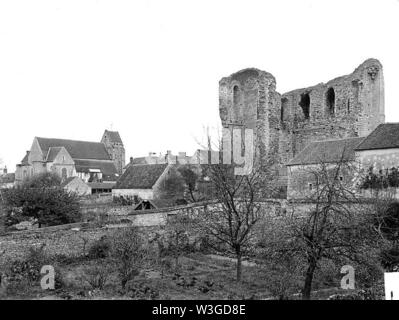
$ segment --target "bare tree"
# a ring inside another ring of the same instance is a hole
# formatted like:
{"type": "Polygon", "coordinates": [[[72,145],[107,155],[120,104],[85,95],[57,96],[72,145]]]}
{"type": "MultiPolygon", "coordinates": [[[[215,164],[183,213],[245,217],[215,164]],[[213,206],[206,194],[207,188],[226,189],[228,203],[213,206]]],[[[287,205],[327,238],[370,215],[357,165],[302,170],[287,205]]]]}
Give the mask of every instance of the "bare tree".
{"type": "Polygon", "coordinates": [[[173,216],[168,217],[166,228],[167,243],[168,243],[167,253],[173,257],[175,261],[175,268],[177,272],[179,265],[179,257],[184,253],[186,248],[189,243],[189,232],[193,227],[193,220],[187,215],[182,215],[178,214],[173,216]]]}
{"type": "Polygon", "coordinates": [[[207,206],[200,223],[203,233],[209,236],[213,243],[217,246],[223,245],[228,251],[235,255],[237,260],[236,269],[236,280],[240,282],[242,273],[242,256],[251,249],[255,235],[255,225],[260,221],[262,214],[260,199],[264,189],[267,178],[265,173],[259,170],[253,170],[250,174],[238,176],[234,175],[234,167],[230,165],[216,164],[206,166],[207,174],[210,179],[217,204],[207,206]]]}
{"type": "Polygon", "coordinates": [[[121,283],[122,289],[124,290],[128,282],[138,275],[142,266],[146,256],[146,252],[143,245],[143,241],[138,229],[134,227],[116,231],[112,237],[111,256],[116,265],[121,283]]]}
{"type": "MultiPolygon", "coordinates": [[[[327,163],[322,160],[316,165],[308,166],[302,170],[309,176],[314,178],[315,184],[314,188],[304,201],[312,207],[304,212],[293,212],[275,221],[270,228],[274,228],[274,242],[269,242],[269,251],[278,251],[282,254],[293,255],[303,258],[305,265],[305,270],[302,292],[303,299],[310,299],[315,272],[318,268],[321,259],[330,259],[336,261],[346,259],[360,263],[368,264],[375,250],[377,242],[376,234],[373,229],[373,211],[368,209],[368,204],[361,199],[357,194],[353,179],[349,179],[344,175],[353,174],[358,168],[358,164],[346,160],[343,153],[340,159],[335,163],[327,163]],[[342,178],[343,174],[346,179],[342,178]]],[[[271,234],[270,230],[265,230],[264,235],[271,234]]]]}

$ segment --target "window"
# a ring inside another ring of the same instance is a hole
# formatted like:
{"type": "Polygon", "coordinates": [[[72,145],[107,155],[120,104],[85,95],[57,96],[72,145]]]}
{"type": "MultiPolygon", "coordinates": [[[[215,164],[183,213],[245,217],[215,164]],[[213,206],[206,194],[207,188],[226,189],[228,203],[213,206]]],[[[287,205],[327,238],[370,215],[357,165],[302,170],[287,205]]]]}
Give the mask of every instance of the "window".
{"type": "Polygon", "coordinates": [[[233,88],[233,108],[235,117],[239,117],[240,111],[241,93],[239,88],[236,84],[233,88]]]}
{"type": "Polygon", "coordinates": [[[61,170],[62,174],[61,172],[62,179],[66,179],[67,177],[67,169],[66,168],[62,168],[62,172],[61,170]]]}
{"type": "Polygon", "coordinates": [[[286,112],[288,101],[288,99],[287,98],[283,98],[282,100],[281,98],[281,113],[280,115],[281,121],[284,121],[284,117],[286,116],[286,112]]]}
{"type": "Polygon", "coordinates": [[[347,102],[347,112],[349,115],[350,111],[350,99],[348,99],[347,102]]]}
{"type": "Polygon", "coordinates": [[[340,181],[343,181],[343,177],[341,175],[339,178],[340,181]]]}
{"type": "Polygon", "coordinates": [[[301,96],[299,104],[301,106],[305,119],[309,119],[310,111],[310,98],[309,93],[302,93],[301,96]]]}
{"type": "Polygon", "coordinates": [[[312,190],[313,188],[313,184],[311,183],[309,183],[309,190],[312,190]]]}
{"type": "Polygon", "coordinates": [[[333,88],[329,88],[327,91],[326,96],[326,104],[327,110],[330,115],[333,115],[335,112],[335,92],[333,88]]]}

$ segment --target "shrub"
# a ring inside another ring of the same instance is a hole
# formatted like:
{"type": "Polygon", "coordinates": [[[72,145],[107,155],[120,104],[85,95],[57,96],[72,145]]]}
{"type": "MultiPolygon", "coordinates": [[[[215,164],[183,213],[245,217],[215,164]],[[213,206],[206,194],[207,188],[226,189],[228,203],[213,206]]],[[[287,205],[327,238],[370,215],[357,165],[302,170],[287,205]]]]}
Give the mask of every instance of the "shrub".
{"type": "Polygon", "coordinates": [[[380,283],[373,286],[373,287],[361,290],[358,290],[354,292],[341,294],[336,294],[329,297],[328,300],[385,300],[384,284],[380,283]]]}
{"type": "Polygon", "coordinates": [[[83,280],[89,284],[90,285],[92,289],[97,289],[102,290],[106,284],[110,276],[111,272],[111,266],[107,263],[97,263],[93,266],[87,267],[85,267],[84,271],[83,280]]]}
{"type": "Polygon", "coordinates": [[[89,250],[88,254],[89,258],[94,259],[100,259],[108,257],[109,255],[111,245],[109,240],[105,235],[98,240],[93,243],[89,250]]]}
{"type": "Polygon", "coordinates": [[[111,256],[116,266],[123,291],[125,288],[127,283],[135,278],[140,272],[140,270],[145,260],[146,254],[141,237],[136,227],[131,228],[127,228],[122,231],[118,230],[114,233],[111,239],[111,256]]]}
{"type": "Polygon", "coordinates": [[[81,221],[81,215],[79,203],[76,194],[67,191],[60,187],[31,187],[30,183],[3,191],[4,204],[6,213],[5,225],[9,227],[27,220],[32,219],[38,222],[38,226],[51,226],[76,222],[81,221]]]}
{"type": "Polygon", "coordinates": [[[159,298],[159,291],[158,289],[144,283],[137,284],[135,283],[128,286],[126,291],[127,291],[126,295],[132,298],[137,299],[155,299],[159,298]]]}
{"type": "Polygon", "coordinates": [[[42,277],[41,270],[44,265],[53,265],[55,274],[54,285],[54,289],[59,289],[65,286],[61,272],[61,270],[53,263],[57,260],[48,256],[44,250],[45,246],[43,244],[42,246],[29,248],[29,252],[26,258],[22,260],[15,260],[10,263],[6,275],[7,273],[8,292],[20,292],[26,288],[35,285],[40,285],[40,281],[42,277]]]}
{"type": "Polygon", "coordinates": [[[23,260],[14,260],[10,265],[8,272],[8,278],[7,276],[9,282],[25,282],[30,285],[35,282],[39,281],[41,276],[40,271],[43,265],[49,264],[49,259],[44,250],[44,245],[37,248],[33,247],[29,248],[28,256],[23,260]]]}

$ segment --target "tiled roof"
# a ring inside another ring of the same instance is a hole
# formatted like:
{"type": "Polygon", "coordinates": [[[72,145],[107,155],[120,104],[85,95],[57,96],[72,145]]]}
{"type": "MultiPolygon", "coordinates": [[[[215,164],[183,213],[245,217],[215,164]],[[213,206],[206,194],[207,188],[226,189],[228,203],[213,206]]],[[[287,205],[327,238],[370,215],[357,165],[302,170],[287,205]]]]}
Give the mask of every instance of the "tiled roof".
{"type": "Polygon", "coordinates": [[[28,158],[30,151],[27,151],[24,157],[21,162],[21,164],[28,164],[28,158]]]}
{"type": "Polygon", "coordinates": [[[55,158],[62,148],[63,147],[50,147],[48,151],[46,161],[53,162],[55,158]]]}
{"type": "Polygon", "coordinates": [[[136,157],[138,158],[133,158],[132,164],[147,164],[146,157],[136,157]]]}
{"type": "Polygon", "coordinates": [[[74,160],[75,164],[76,171],[79,172],[83,172],[88,173],[90,168],[91,169],[98,169],[105,175],[113,175],[117,173],[117,170],[113,161],[108,161],[86,160],[76,160],[78,159],[74,160]]]}
{"type": "Polygon", "coordinates": [[[296,165],[315,164],[323,162],[330,163],[339,162],[343,155],[344,160],[355,160],[355,153],[354,149],[364,140],[364,137],[356,138],[350,138],[334,140],[319,141],[313,142],[308,145],[293,159],[287,164],[289,166],[296,165]]]}
{"type": "Polygon", "coordinates": [[[48,150],[52,147],[63,147],[66,149],[73,159],[91,159],[106,160],[110,160],[110,156],[109,156],[103,143],[82,141],[61,139],[45,138],[37,137],[37,140],[44,154],[47,154],[48,150]]]}
{"type": "Polygon", "coordinates": [[[142,165],[135,165],[129,166],[120,178],[114,188],[115,189],[151,189],[168,166],[167,164],[144,164],[142,165]]]}
{"type": "Polygon", "coordinates": [[[60,186],[63,187],[67,186],[69,183],[75,179],[79,179],[79,178],[75,176],[76,177],[70,177],[61,182],[60,186]]]}
{"type": "Polygon", "coordinates": [[[364,140],[356,149],[357,150],[385,149],[392,148],[399,148],[399,123],[384,123],[386,124],[381,124],[371,133],[367,136],[364,140]]]}
{"type": "Polygon", "coordinates": [[[121,143],[122,145],[122,141],[121,139],[118,131],[113,131],[105,130],[105,133],[109,138],[111,142],[121,143]]]}

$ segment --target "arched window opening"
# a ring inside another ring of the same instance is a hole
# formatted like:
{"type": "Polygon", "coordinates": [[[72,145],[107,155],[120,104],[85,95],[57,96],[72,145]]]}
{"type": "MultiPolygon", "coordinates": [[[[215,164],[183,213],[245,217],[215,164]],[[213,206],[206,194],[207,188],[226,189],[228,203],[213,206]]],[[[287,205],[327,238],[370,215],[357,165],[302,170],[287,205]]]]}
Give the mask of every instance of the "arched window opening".
{"type": "Polygon", "coordinates": [[[309,93],[303,93],[302,95],[301,93],[301,98],[299,104],[301,106],[305,119],[309,119],[310,111],[310,98],[309,93]]]}
{"type": "Polygon", "coordinates": [[[67,169],[66,168],[62,168],[62,175],[61,173],[62,179],[66,179],[67,177],[67,169]]]}
{"type": "Polygon", "coordinates": [[[288,105],[288,99],[286,98],[282,98],[281,101],[281,113],[280,115],[281,121],[284,121],[284,117],[286,117],[286,113],[288,105]]]}
{"type": "Polygon", "coordinates": [[[335,93],[333,88],[329,88],[326,94],[326,104],[328,113],[332,115],[335,113],[335,93]]]}
{"type": "Polygon", "coordinates": [[[233,87],[233,100],[234,108],[237,108],[239,104],[240,96],[240,90],[238,86],[237,85],[233,87]]]}

